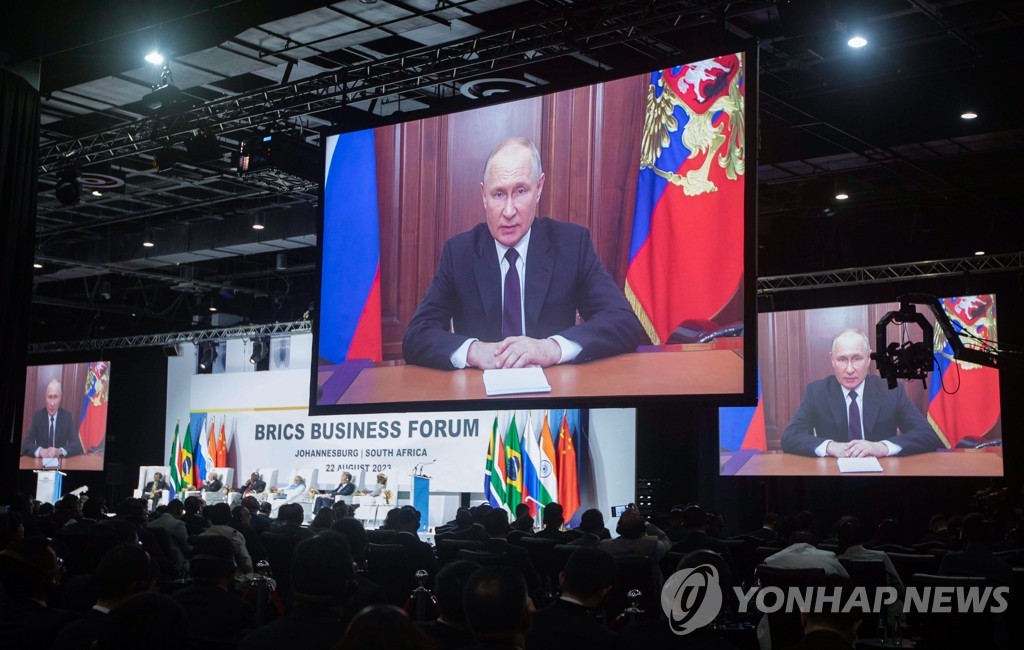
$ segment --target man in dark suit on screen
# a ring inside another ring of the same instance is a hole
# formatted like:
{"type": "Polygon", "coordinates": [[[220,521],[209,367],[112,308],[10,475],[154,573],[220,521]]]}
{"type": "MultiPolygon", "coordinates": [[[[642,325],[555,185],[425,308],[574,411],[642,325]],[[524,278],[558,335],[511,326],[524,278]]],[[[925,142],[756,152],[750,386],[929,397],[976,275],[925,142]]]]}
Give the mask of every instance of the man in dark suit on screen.
{"type": "Polygon", "coordinates": [[[784,452],[808,456],[859,457],[904,456],[937,450],[941,444],[931,427],[910,400],[901,386],[889,391],[884,380],[876,376],[868,376],[870,357],[870,344],[866,336],[854,330],[845,330],[834,339],[830,353],[834,376],[808,384],[798,410],[783,433],[781,441],[784,452]]]}
{"type": "Polygon", "coordinates": [[[536,216],[545,178],[536,146],[521,137],[502,142],[488,157],[481,189],[486,222],[450,239],[445,246],[436,274],[407,329],[402,345],[406,362],[441,369],[473,367],[483,369],[550,365],[589,360],[627,352],[648,341],[624,295],[596,256],[588,231],[579,226],[536,216]],[[577,324],[577,312],[584,322],[577,324]]]}
{"type": "Polygon", "coordinates": [[[23,440],[21,455],[40,458],[59,458],[83,454],[82,446],[73,424],[71,415],[67,410],[60,408],[62,396],[62,387],[60,381],[54,379],[47,384],[45,397],[46,407],[35,412],[30,426],[23,440]]]}

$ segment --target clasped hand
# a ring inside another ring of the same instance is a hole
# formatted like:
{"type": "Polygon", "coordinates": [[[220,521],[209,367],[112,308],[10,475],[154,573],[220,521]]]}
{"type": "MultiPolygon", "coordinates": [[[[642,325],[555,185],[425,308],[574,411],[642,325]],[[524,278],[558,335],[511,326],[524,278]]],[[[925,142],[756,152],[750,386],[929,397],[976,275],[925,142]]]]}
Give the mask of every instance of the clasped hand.
{"type": "Polygon", "coordinates": [[[467,366],[483,369],[535,367],[547,367],[557,364],[561,358],[561,348],[557,342],[552,339],[536,339],[524,336],[516,336],[492,343],[476,341],[470,345],[467,355],[467,366]]]}
{"type": "Polygon", "coordinates": [[[60,448],[54,447],[47,448],[42,448],[38,455],[42,458],[58,458],[62,457],[62,453],[60,448]]]}
{"type": "Polygon", "coordinates": [[[848,442],[837,442],[833,441],[828,444],[826,450],[826,455],[836,457],[884,457],[888,455],[888,448],[884,443],[871,441],[862,439],[848,442]]]}

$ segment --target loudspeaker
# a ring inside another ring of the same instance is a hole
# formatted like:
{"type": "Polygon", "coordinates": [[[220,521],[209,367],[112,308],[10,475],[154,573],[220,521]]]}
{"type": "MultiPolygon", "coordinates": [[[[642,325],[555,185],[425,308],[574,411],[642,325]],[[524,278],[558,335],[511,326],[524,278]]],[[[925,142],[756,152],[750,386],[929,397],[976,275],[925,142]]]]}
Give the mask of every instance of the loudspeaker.
{"type": "Polygon", "coordinates": [[[161,346],[166,357],[176,357],[180,355],[180,350],[176,344],[169,344],[167,345],[161,346]]]}
{"type": "Polygon", "coordinates": [[[105,479],[107,484],[113,486],[117,486],[122,484],[124,480],[124,467],[123,463],[109,462],[106,465],[106,475],[105,479]]]}

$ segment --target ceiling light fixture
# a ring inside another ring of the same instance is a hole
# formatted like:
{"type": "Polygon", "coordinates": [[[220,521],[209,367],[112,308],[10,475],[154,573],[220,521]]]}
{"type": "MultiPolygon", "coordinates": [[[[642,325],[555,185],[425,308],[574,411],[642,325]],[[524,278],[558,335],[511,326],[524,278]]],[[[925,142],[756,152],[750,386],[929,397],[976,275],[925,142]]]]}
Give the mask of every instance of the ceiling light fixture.
{"type": "Polygon", "coordinates": [[[34,269],[42,269],[43,267],[43,265],[42,264],[38,262],[34,262],[32,266],[33,266],[34,269]]]}
{"type": "Polygon", "coordinates": [[[849,195],[846,192],[842,191],[838,191],[835,196],[836,201],[837,200],[845,200],[849,199],[849,195]]]}
{"type": "Polygon", "coordinates": [[[974,255],[977,256],[985,255],[985,251],[981,250],[977,250],[979,251],[975,251],[974,255]]]}
{"type": "Polygon", "coordinates": [[[147,229],[143,235],[143,239],[142,246],[147,248],[151,248],[155,246],[155,238],[154,233],[152,229],[147,229]]]}
{"type": "Polygon", "coordinates": [[[91,195],[95,197],[100,197],[104,195],[98,190],[93,190],[91,193],[91,195]]]}
{"type": "Polygon", "coordinates": [[[859,49],[865,47],[869,42],[863,37],[859,35],[853,35],[847,42],[848,46],[855,49],[859,49]]]}
{"type": "Polygon", "coordinates": [[[961,113],[960,117],[965,120],[971,120],[976,119],[979,115],[974,111],[970,110],[966,110],[961,113]]]}
{"type": "Polygon", "coordinates": [[[253,217],[252,229],[257,230],[263,230],[265,227],[265,218],[262,212],[256,212],[253,217]]]}
{"type": "Polygon", "coordinates": [[[153,65],[162,65],[165,60],[164,56],[157,51],[154,50],[148,54],[144,57],[145,61],[153,65]]]}

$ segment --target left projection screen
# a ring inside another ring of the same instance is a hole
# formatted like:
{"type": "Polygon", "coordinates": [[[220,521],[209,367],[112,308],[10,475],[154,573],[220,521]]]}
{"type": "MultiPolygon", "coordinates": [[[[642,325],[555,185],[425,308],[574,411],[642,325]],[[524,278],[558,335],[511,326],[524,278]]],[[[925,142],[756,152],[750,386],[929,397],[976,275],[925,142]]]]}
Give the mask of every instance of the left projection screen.
{"type": "Polygon", "coordinates": [[[77,363],[30,366],[26,368],[26,385],[19,469],[53,469],[99,471],[103,470],[111,370],[111,362],[103,360],[77,363]]]}

